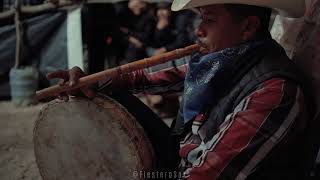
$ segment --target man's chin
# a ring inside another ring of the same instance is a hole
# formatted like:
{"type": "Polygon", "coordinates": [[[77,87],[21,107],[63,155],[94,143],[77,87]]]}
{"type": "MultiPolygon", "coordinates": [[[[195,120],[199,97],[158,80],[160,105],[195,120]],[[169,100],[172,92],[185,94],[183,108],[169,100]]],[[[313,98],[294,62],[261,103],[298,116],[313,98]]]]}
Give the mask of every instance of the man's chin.
{"type": "Polygon", "coordinates": [[[207,54],[208,50],[209,51],[206,45],[199,41],[196,41],[196,43],[200,46],[200,50],[199,50],[201,54],[207,54]]]}
{"type": "Polygon", "coordinates": [[[202,48],[208,49],[207,48],[208,46],[204,43],[198,40],[195,42],[202,48]]]}
{"type": "Polygon", "coordinates": [[[202,54],[207,54],[211,52],[206,48],[200,47],[199,53],[200,52],[202,54]]]}

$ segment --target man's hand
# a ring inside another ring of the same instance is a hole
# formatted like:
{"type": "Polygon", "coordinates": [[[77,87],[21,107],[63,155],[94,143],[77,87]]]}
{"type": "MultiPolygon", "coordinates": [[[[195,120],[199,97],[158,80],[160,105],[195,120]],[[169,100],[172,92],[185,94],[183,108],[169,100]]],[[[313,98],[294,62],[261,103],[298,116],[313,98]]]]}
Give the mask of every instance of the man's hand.
{"type": "MultiPolygon", "coordinates": [[[[71,87],[75,86],[78,82],[78,81],[81,77],[85,76],[85,73],[78,67],[76,66],[71,69],[67,71],[68,70],[60,70],[47,74],[47,78],[49,79],[60,78],[60,80],[57,84],[61,86],[65,85],[69,85],[71,87]],[[69,81],[69,84],[66,84],[67,81],[69,81]]],[[[84,95],[85,96],[89,98],[91,98],[95,97],[96,93],[94,89],[94,86],[85,86],[71,91],[70,91],[62,93],[55,95],[61,100],[68,101],[69,99],[69,95],[78,96],[84,95]]]]}
{"type": "Polygon", "coordinates": [[[169,20],[164,18],[165,19],[159,19],[158,23],[157,24],[157,29],[160,30],[161,30],[169,26],[169,20]]]}
{"type": "Polygon", "coordinates": [[[161,48],[156,49],[154,53],[154,55],[157,55],[162,54],[168,51],[166,49],[165,47],[161,47],[161,48]]]}
{"type": "Polygon", "coordinates": [[[129,29],[125,27],[120,27],[120,31],[124,33],[124,34],[128,34],[129,33],[129,29]]]}
{"type": "Polygon", "coordinates": [[[136,38],[132,36],[129,37],[129,42],[130,42],[137,48],[142,48],[143,47],[143,43],[136,38]]]}

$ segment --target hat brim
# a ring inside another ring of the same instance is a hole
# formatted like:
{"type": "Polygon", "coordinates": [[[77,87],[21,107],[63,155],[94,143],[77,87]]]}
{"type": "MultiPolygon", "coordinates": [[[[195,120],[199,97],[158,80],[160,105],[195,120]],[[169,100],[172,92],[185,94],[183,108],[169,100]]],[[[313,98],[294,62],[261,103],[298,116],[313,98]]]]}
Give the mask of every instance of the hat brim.
{"type": "Polygon", "coordinates": [[[239,4],[252,5],[256,6],[267,7],[276,10],[281,16],[297,18],[303,16],[305,12],[305,1],[303,0],[174,0],[171,7],[172,11],[177,11],[185,9],[195,8],[203,6],[218,4],[239,4]]]}

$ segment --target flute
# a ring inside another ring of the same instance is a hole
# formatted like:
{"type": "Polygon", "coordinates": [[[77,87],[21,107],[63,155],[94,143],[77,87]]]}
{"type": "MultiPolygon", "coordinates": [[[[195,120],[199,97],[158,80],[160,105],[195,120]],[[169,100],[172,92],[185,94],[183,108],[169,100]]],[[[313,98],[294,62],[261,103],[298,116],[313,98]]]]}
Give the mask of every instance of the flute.
{"type": "Polygon", "coordinates": [[[123,65],[96,73],[80,78],[78,82],[75,86],[71,87],[67,85],[69,83],[65,83],[65,85],[56,85],[40,90],[36,92],[36,99],[39,100],[52,96],[56,94],[72,90],[77,89],[81,87],[96,83],[101,80],[102,80],[106,77],[113,77],[117,75],[126,74],[137,70],[146,68],[161,64],[181,58],[189,55],[200,50],[200,46],[196,44],[185,47],[178,49],[165,53],[140,60],[123,65]]]}

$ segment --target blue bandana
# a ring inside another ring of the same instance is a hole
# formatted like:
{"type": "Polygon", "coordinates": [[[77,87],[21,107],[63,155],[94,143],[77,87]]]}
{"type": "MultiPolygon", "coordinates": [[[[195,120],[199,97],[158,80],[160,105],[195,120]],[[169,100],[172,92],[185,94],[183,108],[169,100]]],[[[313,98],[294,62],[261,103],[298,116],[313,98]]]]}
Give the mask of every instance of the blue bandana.
{"type": "Polygon", "coordinates": [[[183,114],[184,122],[186,123],[193,119],[197,115],[203,111],[206,106],[215,99],[215,81],[218,78],[225,78],[216,74],[224,74],[219,72],[226,70],[228,66],[229,68],[236,61],[247,54],[258,46],[262,44],[261,42],[252,42],[250,43],[242,44],[236,47],[229,48],[202,56],[199,54],[195,54],[191,59],[188,65],[188,72],[187,72],[184,84],[184,97],[182,103],[181,102],[182,108],[179,109],[182,116],[183,114]]]}

